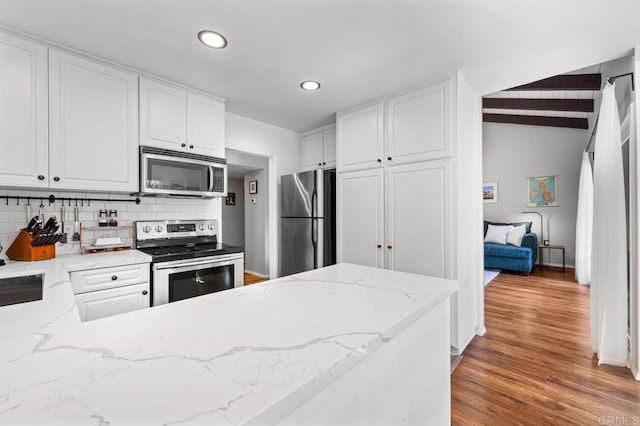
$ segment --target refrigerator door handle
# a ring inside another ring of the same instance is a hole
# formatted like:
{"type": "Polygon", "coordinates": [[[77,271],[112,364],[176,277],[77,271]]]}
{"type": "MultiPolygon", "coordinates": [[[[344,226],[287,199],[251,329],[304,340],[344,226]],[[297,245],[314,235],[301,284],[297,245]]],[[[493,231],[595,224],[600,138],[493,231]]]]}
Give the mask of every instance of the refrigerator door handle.
{"type": "Polygon", "coordinates": [[[318,267],[317,262],[317,220],[315,217],[316,212],[317,192],[315,186],[311,198],[311,209],[312,213],[311,226],[311,240],[314,251],[314,260],[313,262],[315,270],[318,267]]]}

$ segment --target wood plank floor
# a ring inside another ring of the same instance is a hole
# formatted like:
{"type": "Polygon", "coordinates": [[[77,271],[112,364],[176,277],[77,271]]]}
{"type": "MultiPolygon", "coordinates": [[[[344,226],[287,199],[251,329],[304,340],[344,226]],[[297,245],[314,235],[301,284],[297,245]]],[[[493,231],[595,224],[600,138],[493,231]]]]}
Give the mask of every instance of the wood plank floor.
{"type": "Polygon", "coordinates": [[[640,382],[635,381],[628,369],[597,365],[597,360],[593,358],[590,341],[589,304],[589,287],[577,285],[573,279],[573,270],[542,269],[527,277],[502,273],[485,288],[485,321],[487,332],[482,338],[476,336],[464,352],[460,363],[452,374],[452,425],[547,425],[552,424],[575,425],[640,425],[640,382]]]}
{"type": "Polygon", "coordinates": [[[244,285],[248,285],[253,284],[267,280],[267,278],[265,278],[245,272],[244,275],[244,285]]]}

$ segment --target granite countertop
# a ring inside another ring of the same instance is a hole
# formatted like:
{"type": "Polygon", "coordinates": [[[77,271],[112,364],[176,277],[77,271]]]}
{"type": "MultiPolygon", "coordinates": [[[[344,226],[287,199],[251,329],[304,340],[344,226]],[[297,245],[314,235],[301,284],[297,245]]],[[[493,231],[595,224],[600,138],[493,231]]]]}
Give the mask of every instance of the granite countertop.
{"type": "MultiPolygon", "coordinates": [[[[55,265],[51,268],[56,277],[47,291],[66,293],[59,299],[65,304],[55,319],[40,318],[44,323],[33,333],[36,321],[27,329],[28,350],[14,351],[3,337],[0,365],[0,423],[116,425],[125,424],[274,424],[368,356],[457,290],[457,282],[348,264],[342,264],[278,279],[80,324],[72,302],[71,289],[55,265]]],[[[13,322],[23,321],[22,315],[14,315],[13,322]]],[[[10,318],[5,314],[0,320],[3,324],[10,318]]]]}

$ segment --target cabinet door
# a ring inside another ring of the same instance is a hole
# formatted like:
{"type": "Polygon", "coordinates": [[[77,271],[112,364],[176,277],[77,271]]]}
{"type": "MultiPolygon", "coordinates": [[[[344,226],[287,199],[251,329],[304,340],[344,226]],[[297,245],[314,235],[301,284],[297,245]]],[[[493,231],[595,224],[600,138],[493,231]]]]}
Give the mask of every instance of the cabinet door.
{"type": "Polygon", "coordinates": [[[187,126],[186,122],[187,106],[187,92],[183,89],[146,78],[140,77],[140,145],[151,146],[164,149],[181,150],[186,149],[187,126]]]}
{"type": "Polygon", "coordinates": [[[76,302],[80,316],[82,321],[89,321],[115,315],[150,307],[149,282],[146,283],[90,292],[76,295],[76,302]]]}
{"type": "Polygon", "coordinates": [[[343,115],[337,116],[337,171],[351,171],[383,166],[384,150],[384,124],[383,119],[384,107],[382,103],[343,115]]]}
{"type": "Polygon", "coordinates": [[[450,155],[450,139],[449,122],[450,94],[449,81],[392,99],[387,103],[387,144],[386,148],[387,160],[389,165],[399,164],[446,157],[450,155]]]}
{"type": "Polygon", "coordinates": [[[323,131],[318,132],[306,135],[301,138],[301,158],[302,156],[301,165],[303,170],[311,170],[321,168],[323,160],[323,131]]]}
{"type": "Polygon", "coordinates": [[[328,129],[323,132],[323,167],[327,168],[331,168],[336,167],[336,128],[331,128],[333,129],[328,129]]]}
{"type": "Polygon", "coordinates": [[[337,263],[346,262],[375,267],[383,267],[383,201],[384,181],[382,168],[363,171],[344,173],[339,173],[337,181],[337,263]]]}
{"type": "Polygon", "coordinates": [[[187,141],[188,151],[191,152],[221,158],[225,158],[225,105],[223,102],[207,97],[189,93],[187,113],[188,121],[187,141]]]}
{"type": "Polygon", "coordinates": [[[48,134],[47,51],[45,46],[1,32],[0,34],[0,185],[13,186],[47,187],[49,175],[48,170],[48,134]]]}
{"type": "Polygon", "coordinates": [[[438,160],[407,165],[395,166],[387,169],[386,195],[386,219],[385,226],[387,247],[385,265],[389,269],[438,277],[448,277],[449,247],[451,236],[449,230],[451,213],[450,169],[449,160],[438,160]]]}
{"type": "Polygon", "coordinates": [[[51,188],[130,192],[138,189],[138,153],[138,127],[137,76],[106,64],[51,49],[49,62],[50,68],[50,167],[51,175],[50,184],[51,188]]]}

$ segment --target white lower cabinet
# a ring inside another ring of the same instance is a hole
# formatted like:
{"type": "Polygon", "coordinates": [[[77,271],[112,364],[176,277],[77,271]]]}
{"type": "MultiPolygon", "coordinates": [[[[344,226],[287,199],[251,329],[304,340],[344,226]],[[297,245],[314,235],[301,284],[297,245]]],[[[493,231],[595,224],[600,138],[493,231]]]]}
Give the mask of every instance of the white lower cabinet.
{"type": "Polygon", "coordinates": [[[146,283],[127,286],[79,294],[75,296],[77,305],[81,319],[84,322],[124,313],[150,307],[150,286],[148,282],[146,283]]]}
{"type": "Polygon", "coordinates": [[[71,272],[71,282],[80,316],[83,322],[137,310],[150,307],[150,272],[149,263],[137,264],[75,271],[71,272]]]}
{"type": "Polygon", "coordinates": [[[391,167],[338,174],[337,253],[339,262],[346,262],[438,277],[449,276],[450,204],[450,160],[440,160],[391,167]]]}

